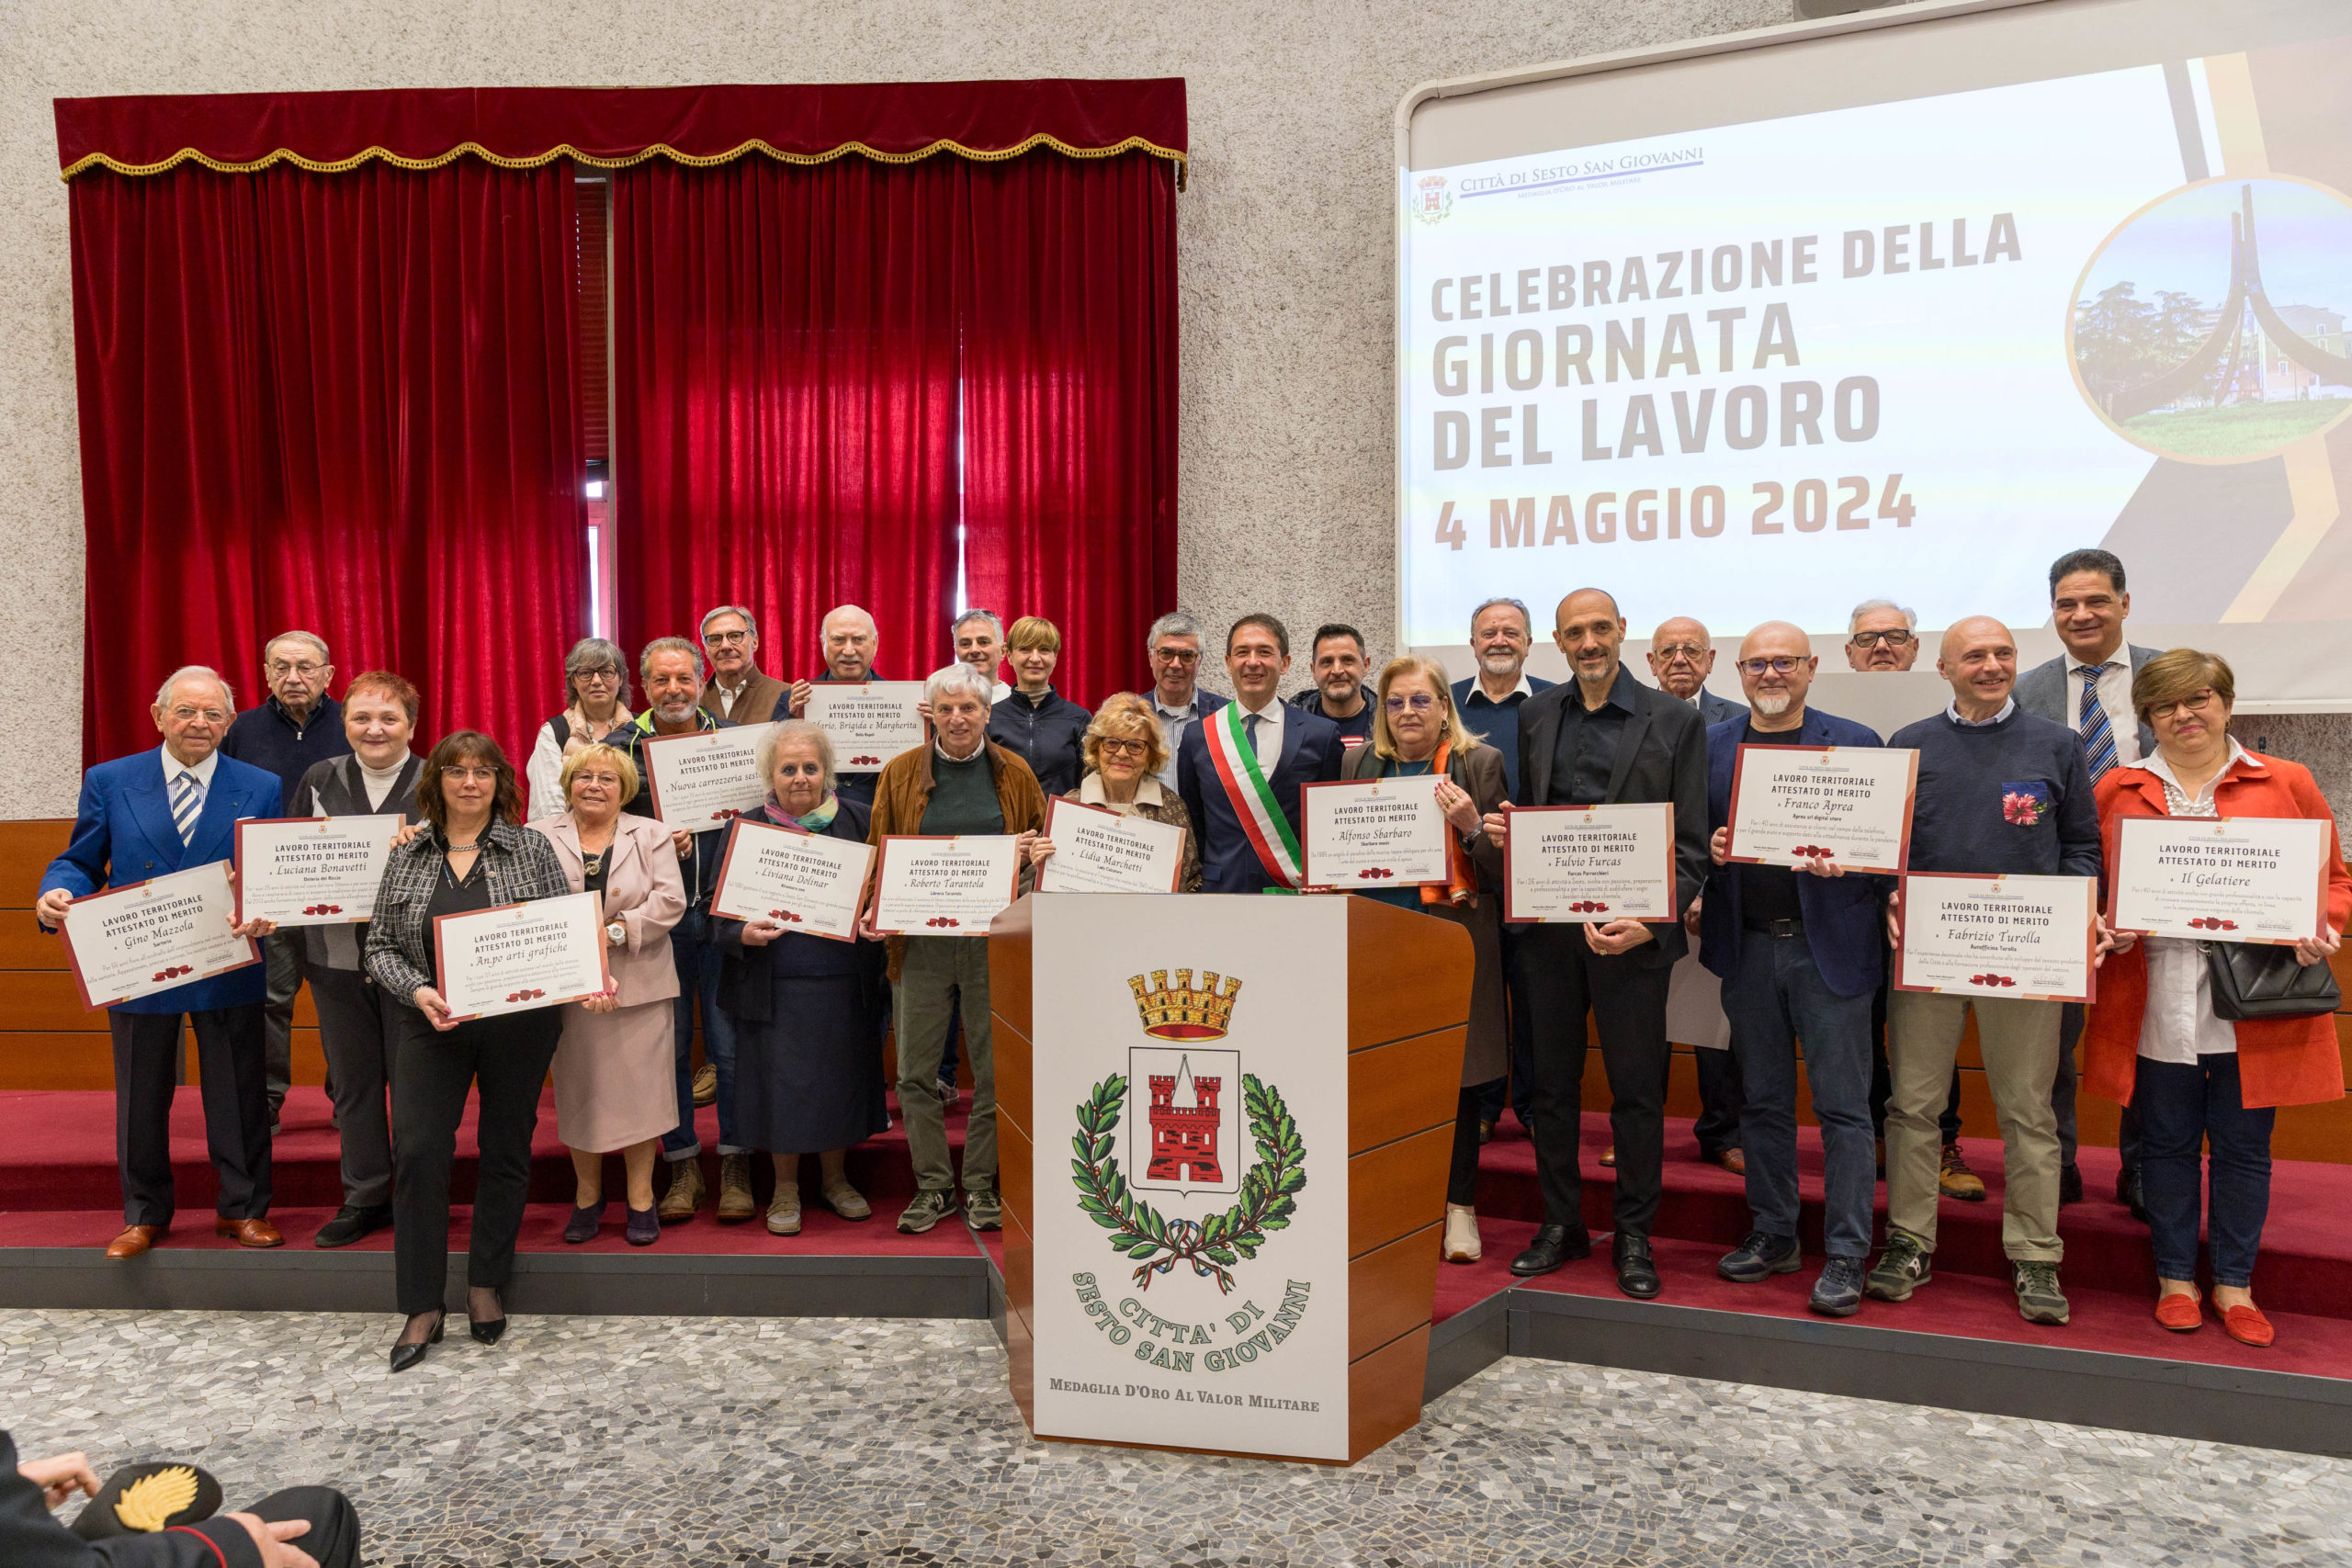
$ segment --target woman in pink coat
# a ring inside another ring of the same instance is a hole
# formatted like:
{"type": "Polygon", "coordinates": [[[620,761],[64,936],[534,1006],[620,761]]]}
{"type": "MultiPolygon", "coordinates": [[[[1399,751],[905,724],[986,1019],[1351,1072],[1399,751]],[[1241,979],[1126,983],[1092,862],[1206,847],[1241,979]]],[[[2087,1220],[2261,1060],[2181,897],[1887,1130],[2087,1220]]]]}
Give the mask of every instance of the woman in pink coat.
{"type": "Polygon", "coordinates": [[[679,987],[668,934],[685,910],[684,883],[670,832],[654,819],[622,813],[641,782],[630,759],[616,749],[599,742],[565,758],[558,783],[569,809],[530,825],[552,841],[573,890],[603,894],[614,995],[563,1008],[563,1031],[553,1063],[558,1134],[571,1148],[576,1180],[575,1210],[563,1234],[568,1244],[592,1240],[606,1208],[603,1181],[605,1153],[621,1151],[627,1178],[627,1241],[649,1246],[661,1235],[651,1179],[660,1137],[678,1123],[672,1013],[679,987]]]}

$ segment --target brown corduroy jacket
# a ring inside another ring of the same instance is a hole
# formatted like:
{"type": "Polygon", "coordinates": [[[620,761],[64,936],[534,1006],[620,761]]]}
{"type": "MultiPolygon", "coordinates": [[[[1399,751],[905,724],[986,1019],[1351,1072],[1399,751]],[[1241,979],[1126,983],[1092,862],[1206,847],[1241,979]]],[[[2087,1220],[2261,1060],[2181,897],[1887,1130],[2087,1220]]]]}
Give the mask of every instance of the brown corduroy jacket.
{"type": "MultiPolygon", "coordinates": [[[[886,837],[918,834],[934,786],[933,744],[929,743],[896,756],[877,775],[868,840],[878,847],[886,837]]],[[[1008,835],[1043,829],[1045,797],[1034,773],[1019,755],[990,741],[983,744],[1008,835]]],[[[906,937],[895,934],[886,938],[889,957],[889,977],[894,983],[900,977],[906,937]]],[[[1026,889],[1032,874],[1024,866],[1020,885],[1026,889]]]]}

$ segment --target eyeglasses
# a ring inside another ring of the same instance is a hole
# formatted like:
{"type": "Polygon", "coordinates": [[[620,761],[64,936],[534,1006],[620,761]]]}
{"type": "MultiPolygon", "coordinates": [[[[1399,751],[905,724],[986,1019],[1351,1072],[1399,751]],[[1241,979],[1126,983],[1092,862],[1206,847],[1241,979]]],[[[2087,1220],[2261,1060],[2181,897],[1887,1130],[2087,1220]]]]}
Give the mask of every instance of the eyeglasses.
{"type": "Polygon", "coordinates": [[[1911,644],[1915,639],[1914,634],[1905,629],[1871,632],[1857,632],[1849,638],[1849,645],[1859,649],[1867,649],[1883,641],[1891,649],[1898,649],[1911,644]]]}
{"type": "Polygon", "coordinates": [[[704,639],[706,646],[714,648],[746,643],[752,635],[746,630],[737,630],[706,634],[704,639]]]}
{"type": "Polygon", "coordinates": [[[1692,644],[1677,644],[1658,648],[1652,650],[1660,658],[1668,661],[1680,658],[1695,662],[1712,649],[1692,644]]]}
{"type": "Polygon", "coordinates": [[[2168,702],[2152,702],[2145,705],[2149,717],[2170,716],[2177,710],[2199,715],[2209,707],[2215,694],[2211,688],[2205,688],[2182,698],[2168,702]]]}
{"type": "Polygon", "coordinates": [[[1193,664],[1198,661],[1200,655],[1197,649],[1186,650],[1162,648],[1152,649],[1152,658],[1158,661],[1181,664],[1193,664]]]}
{"type": "Polygon", "coordinates": [[[582,682],[591,681],[601,682],[611,681],[617,682],[620,678],[619,671],[612,669],[602,669],[579,671],[575,678],[582,682]]]}
{"type": "Polygon", "coordinates": [[[1384,705],[1386,711],[1392,715],[1403,713],[1408,708],[1415,712],[1427,712],[1435,706],[1437,700],[1431,694],[1419,693],[1406,696],[1393,694],[1384,699],[1384,705]]]}
{"type": "Polygon", "coordinates": [[[1752,676],[1760,676],[1768,671],[1784,676],[1793,672],[1805,661],[1802,659],[1791,657],[1758,658],[1740,660],[1737,667],[1741,671],[1752,676]]]}
{"type": "Polygon", "coordinates": [[[1136,756],[1147,756],[1150,748],[1147,742],[1141,739],[1111,738],[1098,738],[1097,743],[1099,751],[1107,754],[1136,756]]]}
{"type": "Polygon", "coordinates": [[[183,723],[199,719],[213,723],[225,723],[229,716],[224,709],[210,707],[198,708],[184,705],[169,709],[171,718],[183,723]]]}
{"type": "Polygon", "coordinates": [[[444,768],[442,776],[446,779],[462,782],[495,782],[498,776],[498,770],[489,766],[470,766],[459,764],[444,768]]]}
{"type": "Polygon", "coordinates": [[[325,668],[324,664],[311,660],[293,662],[274,660],[267,664],[266,671],[274,679],[290,674],[298,674],[306,678],[317,675],[325,668]]]}

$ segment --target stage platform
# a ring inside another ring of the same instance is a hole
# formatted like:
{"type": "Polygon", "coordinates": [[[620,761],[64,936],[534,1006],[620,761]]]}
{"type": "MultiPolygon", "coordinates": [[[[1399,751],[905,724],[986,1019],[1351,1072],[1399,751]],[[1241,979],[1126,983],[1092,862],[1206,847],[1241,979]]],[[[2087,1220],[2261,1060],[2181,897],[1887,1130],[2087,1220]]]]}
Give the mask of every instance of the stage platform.
{"type": "MultiPolygon", "coordinates": [[[[1620,1296],[1606,1259],[1611,1175],[1590,1159],[1609,1140],[1605,1115],[1586,1117],[1585,1217],[1597,1235],[1594,1257],[1532,1281],[1513,1280],[1507,1265],[1540,1218],[1532,1145],[1508,1117],[1482,1155],[1479,1201],[1486,1258],[1439,1270],[1427,1393],[1442,1393],[1508,1353],[2330,1454],[2352,1454],[2352,1233],[2335,1223],[2352,1211],[2352,1166],[2279,1161],[2256,1291],[2280,1337],[2266,1351],[2237,1345],[2212,1322],[2189,1336],[2164,1331],[2152,1317],[2153,1267],[2144,1231],[2113,1198],[2114,1151],[2082,1150],[2087,1200],[2063,1211],[2071,1325],[2039,1328],[2016,1314],[1999,1247],[1999,1144],[1970,1139],[1965,1151],[1991,1190],[1984,1203],[1942,1202],[1936,1279],[1902,1306],[1871,1302],[1853,1319],[1824,1320],[1804,1304],[1817,1262],[1820,1181],[1817,1135],[1801,1131],[1806,1269],[1749,1287],[1722,1281],[1713,1265],[1748,1224],[1741,1179],[1698,1160],[1687,1122],[1672,1122],[1656,1247],[1665,1293],[1650,1303],[1620,1296]]],[[[335,1139],[319,1090],[295,1089],[277,1144],[273,1215],[289,1245],[254,1252],[215,1238],[197,1090],[183,1090],[174,1116],[174,1156],[182,1212],[167,1242],[132,1263],[109,1262],[100,1250],[121,1225],[110,1092],[0,1093],[0,1306],[387,1312],[391,1295],[390,1233],[332,1252],[308,1245],[339,1200],[335,1139]]],[[[922,1236],[901,1236],[892,1222],[913,1188],[899,1127],[853,1150],[849,1174],[876,1209],[872,1220],[846,1224],[806,1192],[801,1235],[772,1237],[760,1221],[720,1225],[707,1208],[644,1249],[625,1245],[616,1201],[598,1239],[576,1247],[560,1242],[573,1187],[567,1151],[554,1139],[551,1105],[536,1139],[532,1193],[508,1303],[517,1313],[950,1317],[1002,1319],[1001,1240],[949,1222],[922,1236]]],[[[471,1125],[462,1129],[452,1191],[461,1203],[473,1193],[471,1125]]],[[[467,1213],[452,1220],[452,1300],[461,1295],[467,1213]]],[[[716,1117],[699,1112],[707,1173],[715,1181],[716,1117]]],[[[764,1210],[768,1165],[756,1157],[755,1189],[764,1210]]],[[[948,1129],[960,1152],[961,1115],[948,1129]]]]}

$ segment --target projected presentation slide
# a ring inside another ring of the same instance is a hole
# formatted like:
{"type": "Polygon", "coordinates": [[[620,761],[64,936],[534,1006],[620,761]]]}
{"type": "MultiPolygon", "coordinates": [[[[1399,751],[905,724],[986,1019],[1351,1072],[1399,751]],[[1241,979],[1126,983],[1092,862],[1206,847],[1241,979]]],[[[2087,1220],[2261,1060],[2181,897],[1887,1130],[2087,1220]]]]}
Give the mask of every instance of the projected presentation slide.
{"type": "Polygon", "coordinates": [[[1611,588],[1634,617],[1696,615],[1723,640],[1766,618],[1840,635],[1857,601],[1883,594],[1917,609],[1923,629],[1988,613],[2024,629],[2048,621],[2047,565],[2066,548],[2103,545],[2128,561],[2134,629],[2341,622],[2352,583],[2352,38],[2189,59],[1402,174],[1400,415],[1403,633],[1413,647],[1465,643],[1470,606],[1503,592],[1539,604],[1587,581],[1611,588]]]}

